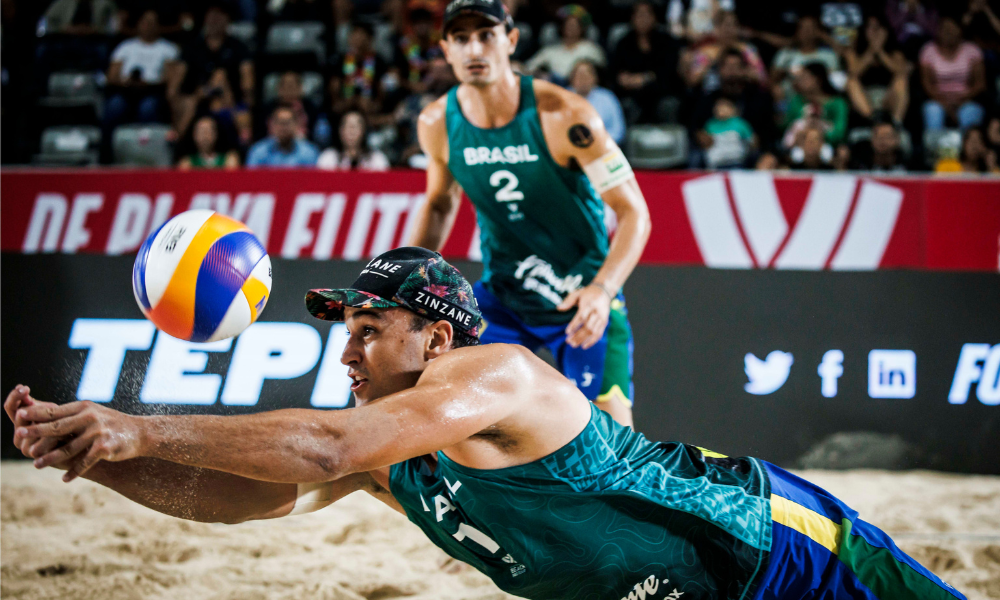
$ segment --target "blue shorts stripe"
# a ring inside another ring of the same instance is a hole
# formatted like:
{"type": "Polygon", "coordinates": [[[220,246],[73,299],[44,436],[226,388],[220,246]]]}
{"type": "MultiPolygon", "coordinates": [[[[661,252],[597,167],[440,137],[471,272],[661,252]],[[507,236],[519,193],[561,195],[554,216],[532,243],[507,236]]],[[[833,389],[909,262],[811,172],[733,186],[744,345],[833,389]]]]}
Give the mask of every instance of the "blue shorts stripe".
{"type": "MultiPolygon", "coordinates": [[[[849,541],[857,536],[872,548],[883,549],[890,554],[884,558],[891,564],[894,560],[902,570],[908,567],[928,579],[930,583],[959,599],[964,597],[897,547],[888,535],[876,527],[858,518],[858,513],[823,489],[767,462],[762,461],[768,474],[772,495],[792,502],[811,511],[832,522],[830,532],[836,531],[839,536],[839,544],[825,546],[809,536],[794,522],[790,526],[774,521],[772,529],[772,547],[769,565],[761,581],[756,600],[770,600],[799,598],[850,599],[879,600],[874,592],[861,581],[854,569],[872,578],[872,570],[865,571],[864,565],[872,565],[865,557],[858,562],[857,548],[849,541]]],[[[901,576],[886,583],[880,579],[865,580],[870,584],[875,581],[897,593],[896,598],[916,598],[922,594],[908,587],[901,576]]]]}
{"type": "Polygon", "coordinates": [[[765,461],[761,461],[764,465],[770,480],[772,493],[787,499],[812,510],[838,524],[845,518],[854,521],[857,517],[858,513],[836,498],[821,488],[785,470],[765,461]]]}

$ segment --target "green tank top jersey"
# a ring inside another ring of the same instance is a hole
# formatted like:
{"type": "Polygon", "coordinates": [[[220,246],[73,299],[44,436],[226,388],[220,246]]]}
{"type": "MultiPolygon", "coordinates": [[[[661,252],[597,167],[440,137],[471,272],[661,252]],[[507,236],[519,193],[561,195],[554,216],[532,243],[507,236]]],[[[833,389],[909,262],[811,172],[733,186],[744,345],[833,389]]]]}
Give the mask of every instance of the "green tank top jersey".
{"type": "Polygon", "coordinates": [[[575,439],[549,456],[524,465],[494,470],[479,470],[457,464],[438,451],[436,468],[420,457],[391,466],[390,490],[410,518],[440,549],[486,574],[503,590],[524,598],[552,600],[685,600],[718,599],[749,600],[753,596],[769,555],[771,540],[770,487],[763,465],[754,458],[728,458],[685,444],[651,442],[642,435],[617,424],[605,413],[591,404],[591,421],[575,439]]]}
{"type": "Polygon", "coordinates": [[[190,156],[191,166],[194,168],[222,168],[225,164],[225,156],[221,153],[217,153],[211,161],[206,162],[201,154],[196,152],[190,156]]]}
{"type": "Polygon", "coordinates": [[[604,222],[604,204],[582,171],[568,169],[557,164],[549,152],[539,119],[531,77],[521,75],[520,80],[520,99],[517,115],[504,127],[485,129],[474,126],[464,116],[459,105],[456,86],[448,93],[446,109],[450,171],[476,207],[481,235],[481,249],[484,265],[483,282],[502,304],[517,313],[528,325],[543,325],[567,322],[574,314],[557,312],[555,308],[570,292],[589,283],[602,265],[608,250],[608,237],[604,222]]]}

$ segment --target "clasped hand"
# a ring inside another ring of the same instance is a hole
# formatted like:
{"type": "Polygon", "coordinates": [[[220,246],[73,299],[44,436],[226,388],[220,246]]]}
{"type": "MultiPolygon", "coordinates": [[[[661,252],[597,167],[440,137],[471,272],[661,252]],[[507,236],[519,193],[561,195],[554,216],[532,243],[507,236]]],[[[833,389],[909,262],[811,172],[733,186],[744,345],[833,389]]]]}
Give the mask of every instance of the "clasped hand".
{"type": "Polygon", "coordinates": [[[68,482],[85,473],[101,460],[120,461],[139,456],[142,437],[139,417],[128,415],[88,401],[59,405],[31,398],[28,386],[18,385],[9,394],[4,404],[5,411],[15,424],[14,442],[24,455],[33,459],[36,468],[53,467],[68,470],[62,480],[68,482]]]}

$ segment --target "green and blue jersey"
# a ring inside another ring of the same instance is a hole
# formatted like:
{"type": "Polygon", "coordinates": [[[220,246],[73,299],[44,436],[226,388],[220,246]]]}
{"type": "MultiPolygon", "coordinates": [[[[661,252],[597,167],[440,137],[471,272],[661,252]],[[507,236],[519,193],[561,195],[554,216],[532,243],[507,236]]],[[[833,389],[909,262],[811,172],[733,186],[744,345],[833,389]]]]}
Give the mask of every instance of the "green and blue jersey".
{"type": "Polygon", "coordinates": [[[604,222],[604,205],[583,172],[561,166],[551,157],[540,123],[531,76],[520,76],[520,103],[515,118],[500,128],[479,128],[470,123],[462,113],[455,86],[448,94],[446,109],[450,171],[469,197],[477,211],[484,270],[482,281],[499,300],[530,325],[565,323],[574,314],[554,310],[569,293],[590,283],[603,263],[608,251],[608,237],[604,222]]]}

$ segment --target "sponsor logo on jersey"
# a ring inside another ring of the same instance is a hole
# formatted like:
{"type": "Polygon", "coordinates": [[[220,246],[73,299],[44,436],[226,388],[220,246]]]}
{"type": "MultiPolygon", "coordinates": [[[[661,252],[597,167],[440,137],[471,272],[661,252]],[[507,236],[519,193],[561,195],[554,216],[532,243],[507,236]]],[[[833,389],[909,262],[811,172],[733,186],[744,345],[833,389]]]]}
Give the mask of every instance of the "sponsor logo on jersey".
{"type": "MultiPolygon", "coordinates": [[[[651,575],[633,586],[626,596],[622,596],[621,600],[646,600],[646,598],[652,598],[657,595],[660,589],[661,580],[660,582],[655,575],[651,575]]],[[[675,588],[662,597],[665,600],[678,600],[685,594],[675,588]]],[[[665,578],[662,582],[665,586],[670,581],[665,578]]]]}
{"type": "Polygon", "coordinates": [[[463,150],[463,154],[466,164],[470,166],[485,164],[491,165],[499,163],[504,164],[516,164],[539,161],[539,156],[532,153],[528,143],[515,146],[497,147],[468,147],[463,150]]]}
{"type": "Polygon", "coordinates": [[[554,304],[560,304],[565,296],[581,287],[583,276],[579,274],[559,277],[549,263],[534,255],[532,255],[517,263],[517,268],[514,275],[516,279],[521,280],[523,289],[534,291],[541,295],[554,304]]]}

